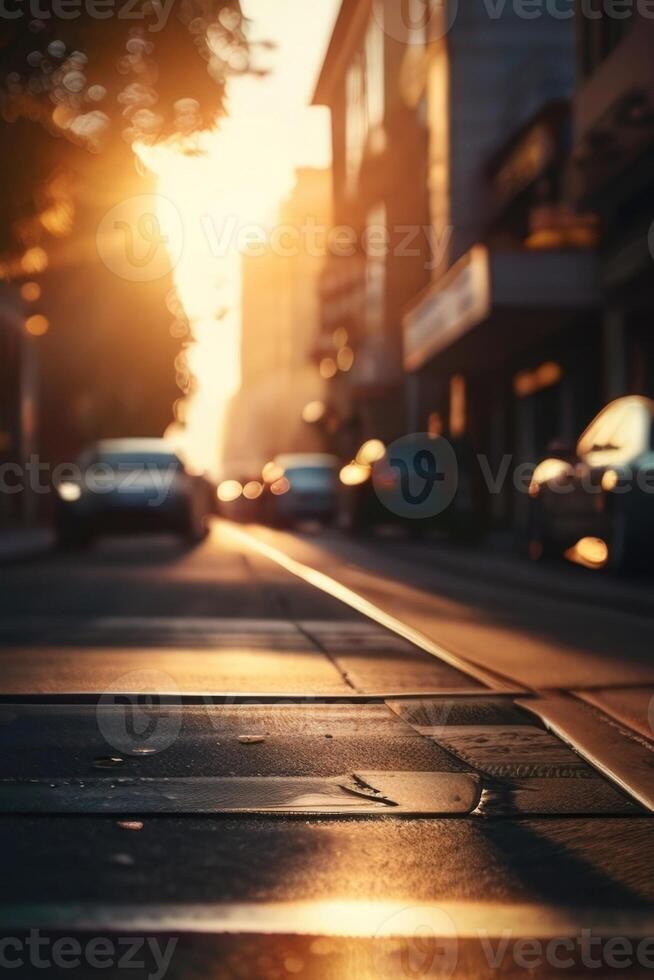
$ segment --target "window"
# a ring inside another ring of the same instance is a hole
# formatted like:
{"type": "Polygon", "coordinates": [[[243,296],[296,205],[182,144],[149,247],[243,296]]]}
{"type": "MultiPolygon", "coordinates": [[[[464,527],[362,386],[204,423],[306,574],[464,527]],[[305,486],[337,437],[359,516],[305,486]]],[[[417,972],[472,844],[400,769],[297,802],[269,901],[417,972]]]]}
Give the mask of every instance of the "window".
{"type": "Polygon", "coordinates": [[[450,434],[455,438],[461,437],[465,434],[467,421],[467,407],[466,384],[465,378],[461,375],[455,375],[450,378],[450,397],[449,430],[450,434]]]}
{"type": "Polygon", "coordinates": [[[364,75],[364,70],[361,57],[357,57],[347,71],[346,80],[346,174],[348,189],[352,191],[355,187],[363,157],[367,132],[364,75]]]}
{"type": "Polygon", "coordinates": [[[370,130],[383,126],[385,110],[385,39],[380,10],[374,10],[368,25],[362,49],[356,56],[346,73],[346,174],[348,191],[352,193],[355,189],[370,130]]]}
{"type": "Polygon", "coordinates": [[[427,30],[431,14],[431,0],[400,0],[404,13],[404,20],[407,31],[407,43],[414,45],[427,43],[427,30]]]}
{"type": "Polygon", "coordinates": [[[371,128],[382,124],[384,119],[385,97],[385,70],[384,59],[385,55],[384,34],[380,19],[376,16],[372,16],[366,33],[365,46],[365,82],[366,92],[367,126],[371,128]]]}
{"type": "Polygon", "coordinates": [[[600,0],[588,0],[590,6],[587,14],[581,17],[581,46],[582,68],[585,76],[591,75],[619,44],[632,24],[633,20],[633,10],[625,9],[624,16],[617,17],[613,14],[609,14],[600,0]]]}
{"type": "MultiPolygon", "coordinates": [[[[366,268],[366,328],[369,335],[381,334],[384,328],[385,308],[386,264],[385,248],[368,248],[366,268]]],[[[371,241],[375,239],[380,240],[379,235],[380,229],[385,229],[387,221],[385,203],[380,203],[369,211],[367,217],[367,230],[371,241]]]]}

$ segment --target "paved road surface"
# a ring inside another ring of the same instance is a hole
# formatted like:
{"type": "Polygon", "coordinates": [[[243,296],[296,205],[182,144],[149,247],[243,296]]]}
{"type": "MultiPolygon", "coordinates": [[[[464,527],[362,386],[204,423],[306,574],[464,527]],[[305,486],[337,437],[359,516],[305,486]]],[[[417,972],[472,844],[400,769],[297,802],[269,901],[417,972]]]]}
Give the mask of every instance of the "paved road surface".
{"type": "MultiPolygon", "coordinates": [[[[118,963],[118,939],[130,935],[148,961],[130,976],[163,975],[158,955],[168,949],[167,977],[339,978],[560,975],[552,960],[573,958],[567,974],[610,974],[619,939],[632,975],[650,975],[654,948],[638,944],[654,934],[652,820],[640,805],[520,706],[539,700],[530,692],[508,695],[508,687],[565,687],[560,679],[532,686],[536,666],[545,680],[568,664],[588,610],[569,606],[572,640],[547,606],[515,595],[513,614],[489,585],[410,580],[398,555],[377,555],[337,540],[243,532],[222,524],[194,551],[157,539],[104,542],[84,555],[57,555],[4,567],[0,573],[0,834],[3,870],[0,915],[3,934],[15,942],[0,953],[25,964],[24,975],[38,975],[25,940],[32,928],[47,942],[39,953],[54,960],[53,938],[69,937],[79,944],[80,968],[50,969],[52,976],[125,976],[118,963]],[[260,542],[338,579],[463,657],[445,663],[261,553],[260,542]],[[89,941],[101,937],[112,946],[100,971],[90,963],[89,941]],[[531,965],[542,964],[529,975],[521,940],[532,939],[531,965]],[[532,673],[510,674],[518,661],[532,673]]],[[[608,648],[598,654],[586,643],[580,654],[611,661],[608,648]]],[[[633,663],[646,670],[635,629],[633,663]]]]}

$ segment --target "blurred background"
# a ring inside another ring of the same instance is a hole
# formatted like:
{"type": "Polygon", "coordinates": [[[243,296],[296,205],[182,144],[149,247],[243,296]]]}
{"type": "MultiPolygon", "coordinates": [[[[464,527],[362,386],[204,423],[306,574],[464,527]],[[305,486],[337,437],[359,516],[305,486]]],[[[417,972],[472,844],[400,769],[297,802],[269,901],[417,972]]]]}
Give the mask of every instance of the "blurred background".
{"type": "MultiPolygon", "coordinates": [[[[90,443],[110,436],[168,436],[192,470],[210,478],[227,515],[264,520],[266,489],[284,477],[275,460],[282,454],[318,454],[332,458],[342,498],[329,518],[352,530],[398,521],[366,485],[389,445],[411,432],[454,445],[460,474],[454,529],[540,554],[548,540],[533,529],[538,465],[552,458],[569,467],[581,433],[600,410],[622,396],[654,397],[653,283],[654,25],[638,4],[617,18],[600,3],[554,11],[547,3],[526,18],[521,5],[456,4],[453,0],[323,0],[310,8],[294,0],[139,5],[139,18],[96,18],[93,4],[79,2],[79,16],[64,20],[49,8],[3,20],[0,53],[3,155],[0,165],[0,463],[24,465],[35,453],[47,468],[72,460],[90,443]],[[511,475],[524,463],[528,493],[509,477],[489,493],[487,474],[498,475],[508,457],[511,475]]],[[[32,490],[0,493],[0,527],[40,526],[51,518],[51,495],[32,490]]],[[[652,449],[649,435],[634,457],[652,449]]],[[[580,539],[598,532],[576,526],[580,539]]],[[[610,439],[593,450],[617,448],[610,439]]]]}

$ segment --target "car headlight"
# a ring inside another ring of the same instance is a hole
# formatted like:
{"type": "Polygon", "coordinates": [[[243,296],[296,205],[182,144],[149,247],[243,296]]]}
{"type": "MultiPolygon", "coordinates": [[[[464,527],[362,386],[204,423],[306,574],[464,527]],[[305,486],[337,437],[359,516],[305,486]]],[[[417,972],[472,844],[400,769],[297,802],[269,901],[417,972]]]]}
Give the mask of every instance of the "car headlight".
{"type": "Polygon", "coordinates": [[[601,485],[603,490],[608,493],[613,491],[618,485],[620,478],[619,474],[613,469],[607,469],[602,476],[601,485]]]}
{"type": "Polygon", "coordinates": [[[529,488],[529,495],[532,497],[537,497],[541,491],[542,487],[550,483],[554,483],[562,481],[569,478],[574,474],[574,470],[570,463],[564,460],[553,458],[547,458],[537,465],[533,473],[529,488]]]}
{"type": "Polygon", "coordinates": [[[70,482],[63,482],[58,486],[57,491],[60,497],[63,501],[71,503],[79,500],[82,492],[79,484],[70,482]]]}
{"type": "Polygon", "coordinates": [[[352,461],[341,469],[339,476],[341,482],[344,486],[351,487],[362,485],[371,477],[371,466],[352,461]]]}

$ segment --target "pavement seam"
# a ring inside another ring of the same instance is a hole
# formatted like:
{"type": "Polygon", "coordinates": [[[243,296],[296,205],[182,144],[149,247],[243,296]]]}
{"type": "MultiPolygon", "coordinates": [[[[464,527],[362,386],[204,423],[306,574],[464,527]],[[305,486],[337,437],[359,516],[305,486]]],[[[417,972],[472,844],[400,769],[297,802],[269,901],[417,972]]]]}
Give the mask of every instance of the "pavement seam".
{"type": "MultiPolygon", "coordinates": [[[[515,682],[510,678],[477,665],[448,650],[419,631],[384,611],[374,603],[332,577],[286,555],[281,549],[257,538],[251,533],[240,528],[230,527],[229,533],[290,573],[355,610],[384,628],[406,640],[414,646],[483,684],[492,692],[516,688],[515,682]]],[[[525,688],[525,693],[531,693],[525,688]]]]}

